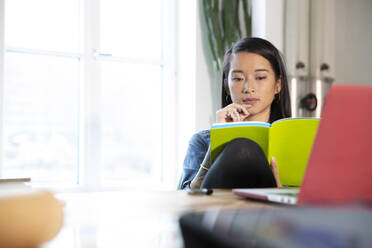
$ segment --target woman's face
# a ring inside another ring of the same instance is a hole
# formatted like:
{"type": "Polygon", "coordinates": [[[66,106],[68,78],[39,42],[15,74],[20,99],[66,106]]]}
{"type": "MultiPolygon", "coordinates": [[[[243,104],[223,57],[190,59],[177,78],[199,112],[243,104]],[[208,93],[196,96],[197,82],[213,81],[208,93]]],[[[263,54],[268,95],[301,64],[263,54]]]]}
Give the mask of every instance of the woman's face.
{"type": "Polygon", "coordinates": [[[260,55],[253,53],[243,52],[239,52],[232,55],[230,70],[228,78],[229,92],[232,102],[240,104],[244,106],[251,115],[245,120],[262,121],[269,122],[271,104],[274,98],[275,94],[279,93],[281,89],[281,79],[275,80],[275,74],[271,66],[269,61],[260,55]]]}

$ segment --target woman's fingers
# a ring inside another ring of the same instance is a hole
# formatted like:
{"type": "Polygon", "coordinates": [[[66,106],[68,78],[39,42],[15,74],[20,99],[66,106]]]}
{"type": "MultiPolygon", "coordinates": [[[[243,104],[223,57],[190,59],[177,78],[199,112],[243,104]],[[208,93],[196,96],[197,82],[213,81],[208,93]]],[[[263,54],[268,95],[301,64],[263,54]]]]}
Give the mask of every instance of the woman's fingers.
{"type": "Polygon", "coordinates": [[[240,105],[240,110],[241,114],[245,115],[246,117],[249,116],[249,112],[248,111],[244,106],[245,105],[240,105]]]}
{"type": "Polygon", "coordinates": [[[279,175],[277,167],[277,163],[274,157],[272,157],[271,160],[271,168],[277,185],[277,187],[282,187],[281,183],[280,182],[279,175]]]}
{"type": "Polygon", "coordinates": [[[231,105],[231,109],[233,110],[234,116],[234,121],[244,121],[245,118],[249,116],[249,113],[244,106],[239,104],[234,103],[232,104],[231,105]]]}
{"type": "Polygon", "coordinates": [[[229,113],[230,113],[230,116],[234,122],[237,122],[241,120],[240,116],[237,110],[237,109],[232,108],[229,113]]]}
{"type": "Polygon", "coordinates": [[[244,121],[245,118],[249,116],[249,112],[245,109],[243,105],[232,103],[224,108],[217,111],[216,116],[217,123],[218,122],[233,122],[244,121]]]}
{"type": "Polygon", "coordinates": [[[227,112],[223,110],[225,109],[221,109],[217,111],[216,114],[216,122],[219,123],[227,122],[226,117],[227,117],[226,113],[227,112]]]}
{"type": "Polygon", "coordinates": [[[249,113],[244,106],[240,105],[238,108],[239,116],[240,114],[241,121],[245,121],[243,120],[249,116],[249,113]]]}

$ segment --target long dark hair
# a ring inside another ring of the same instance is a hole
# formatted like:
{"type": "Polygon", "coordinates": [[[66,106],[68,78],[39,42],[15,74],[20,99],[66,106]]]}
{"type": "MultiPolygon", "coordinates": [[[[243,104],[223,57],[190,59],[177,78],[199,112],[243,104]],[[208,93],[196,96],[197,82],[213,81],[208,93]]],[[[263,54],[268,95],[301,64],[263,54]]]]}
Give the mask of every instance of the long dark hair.
{"type": "Polygon", "coordinates": [[[228,84],[228,76],[229,74],[232,55],[241,52],[245,52],[254,53],[260,55],[268,60],[275,74],[275,80],[281,79],[281,89],[280,93],[276,94],[271,106],[269,122],[271,123],[276,120],[288,117],[291,117],[291,110],[290,97],[288,87],[288,83],[285,65],[282,56],[275,46],[268,41],[260,38],[251,37],[249,38],[244,38],[235,43],[225,54],[224,59],[222,78],[222,93],[221,95],[222,99],[221,103],[223,108],[232,103],[231,96],[227,93],[229,89],[228,84]]]}

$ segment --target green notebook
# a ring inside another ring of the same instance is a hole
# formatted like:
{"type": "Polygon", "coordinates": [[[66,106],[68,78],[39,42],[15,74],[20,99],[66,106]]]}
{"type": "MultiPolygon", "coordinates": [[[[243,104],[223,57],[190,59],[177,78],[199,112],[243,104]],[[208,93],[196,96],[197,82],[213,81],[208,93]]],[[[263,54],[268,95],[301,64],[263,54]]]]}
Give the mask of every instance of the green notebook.
{"type": "Polygon", "coordinates": [[[247,122],[219,123],[213,124],[211,128],[211,160],[214,161],[228,142],[235,138],[241,137],[250,138],[259,144],[270,162],[270,159],[273,155],[277,160],[280,181],[282,185],[300,186],[302,181],[305,170],[319,123],[320,118],[287,118],[276,121],[271,124],[263,122],[247,122]]]}

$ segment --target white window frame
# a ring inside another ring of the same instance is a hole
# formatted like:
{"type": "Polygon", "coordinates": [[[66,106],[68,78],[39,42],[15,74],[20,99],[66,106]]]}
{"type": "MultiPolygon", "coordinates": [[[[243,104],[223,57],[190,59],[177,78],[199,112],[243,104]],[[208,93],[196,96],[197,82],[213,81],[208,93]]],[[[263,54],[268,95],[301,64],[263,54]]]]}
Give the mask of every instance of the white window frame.
{"type": "MultiPolygon", "coordinates": [[[[136,62],[152,63],[163,66],[164,78],[162,93],[163,97],[162,145],[161,164],[155,168],[155,177],[159,178],[161,182],[157,188],[174,189],[181,173],[183,158],[185,154],[186,143],[194,129],[193,121],[194,107],[190,102],[194,97],[195,69],[193,65],[195,57],[195,30],[191,28],[182,33],[179,29],[185,27],[190,19],[190,15],[180,13],[180,6],[184,9],[185,5],[192,12],[192,16],[196,17],[196,0],[186,4],[178,0],[164,0],[163,18],[164,26],[164,32],[166,36],[163,43],[163,47],[167,47],[164,54],[163,61],[138,61],[136,62]],[[179,39],[190,41],[191,51],[186,52],[179,47],[179,39]],[[192,67],[191,71],[186,69],[178,71],[182,66],[192,67]],[[178,18],[180,14],[182,19],[178,18]]],[[[36,54],[80,58],[80,83],[81,81],[79,127],[78,189],[102,189],[101,175],[102,167],[100,140],[101,129],[100,122],[101,118],[99,96],[101,83],[99,66],[100,60],[111,60],[128,61],[129,59],[112,56],[106,56],[99,51],[99,39],[100,35],[99,24],[99,12],[100,0],[80,0],[82,10],[80,24],[81,36],[80,53],[63,53],[28,49],[24,49],[23,52],[36,54]]],[[[4,57],[4,22],[5,10],[4,1],[0,1],[0,96],[0,138],[2,138],[3,109],[4,57]]],[[[7,51],[20,51],[20,49],[7,47],[7,51]]],[[[2,158],[1,156],[0,171],[0,177],[2,170],[2,158]]],[[[2,155],[2,144],[0,144],[0,150],[2,155]]],[[[195,18],[191,18],[194,26],[195,18]]]]}

